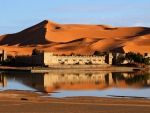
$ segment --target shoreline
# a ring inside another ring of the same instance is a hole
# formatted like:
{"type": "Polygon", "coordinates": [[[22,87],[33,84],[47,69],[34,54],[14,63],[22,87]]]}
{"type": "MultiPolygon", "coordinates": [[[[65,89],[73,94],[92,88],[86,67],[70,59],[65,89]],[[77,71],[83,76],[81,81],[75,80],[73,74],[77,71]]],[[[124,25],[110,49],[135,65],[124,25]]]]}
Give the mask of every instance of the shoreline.
{"type": "Polygon", "coordinates": [[[93,97],[89,97],[85,96],[79,97],[75,97],[55,98],[44,98],[38,97],[44,94],[39,94],[32,92],[12,91],[0,91],[0,100],[1,98],[0,105],[1,105],[0,110],[2,112],[8,113],[13,112],[20,113],[18,112],[26,113],[30,113],[34,112],[39,113],[43,112],[64,113],[91,113],[91,112],[95,113],[99,112],[112,113],[124,113],[122,112],[129,113],[134,112],[139,113],[143,112],[145,113],[149,113],[150,109],[150,99],[136,98],[113,98],[93,97]]]}
{"type": "Polygon", "coordinates": [[[134,96],[129,96],[115,95],[111,95],[101,96],[103,97],[99,96],[74,96],[58,97],[53,97],[50,95],[54,93],[58,93],[60,92],[56,92],[44,93],[39,91],[25,90],[13,90],[9,89],[5,90],[0,90],[0,99],[2,96],[6,97],[5,99],[9,98],[13,98],[8,95],[15,95],[15,98],[21,98],[22,95],[26,95],[27,98],[25,99],[30,98],[34,97],[33,96],[40,99],[58,99],[62,100],[61,99],[69,98],[73,99],[71,98],[86,98],[90,99],[93,98],[102,99],[100,98],[107,99],[143,99],[150,100],[150,97],[134,96]],[[6,95],[1,95],[4,94],[6,95]]]}
{"type": "Polygon", "coordinates": [[[83,65],[79,66],[75,66],[71,65],[73,66],[61,66],[45,67],[16,67],[4,66],[0,66],[0,71],[13,71],[11,72],[18,71],[24,72],[39,73],[43,73],[57,71],[67,71],[65,70],[72,72],[80,71],[81,72],[86,72],[84,71],[91,72],[97,72],[104,71],[119,72],[126,72],[141,71],[149,71],[150,69],[148,68],[133,67],[129,67],[121,66],[123,67],[115,66],[103,67],[100,65],[101,66],[96,65],[95,67],[95,65],[85,66],[86,65],[82,66],[83,65]]]}

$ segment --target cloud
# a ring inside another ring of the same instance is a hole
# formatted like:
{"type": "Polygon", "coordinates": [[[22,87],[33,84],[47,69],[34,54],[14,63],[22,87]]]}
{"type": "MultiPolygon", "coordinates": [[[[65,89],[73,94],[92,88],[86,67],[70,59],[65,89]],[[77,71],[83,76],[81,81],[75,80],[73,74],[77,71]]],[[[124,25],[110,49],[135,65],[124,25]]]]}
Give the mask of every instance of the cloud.
{"type": "Polygon", "coordinates": [[[145,26],[145,24],[143,23],[135,23],[134,26],[145,26]]]}
{"type": "Polygon", "coordinates": [[[58,23],[67,24],[71,24],[69,23],[74,24],[107,24],[113,26],[119,27],[120,26],[139,26],[150,27],[150,16],[145,14],[141,15],[130,15],[126,16],[125,14],[125,16],[111,17],[102,17],[104,16],[98,17],[92,17],[86,18],[88,17],[76,18],[78,17],[74,18],[69,17],[65,18],[67,17],[62,18],[64,17],[58,18],[54,18],[53,20],[58,23]]]}
{"type": "Polygon", "coordinates": [[[98,6],[79,6],[65,7],[54,8],[39,10],[36,11],[41,12],[89,12],[98,11],[113,10],[121,10],[134,8],[136,6],[129,6],[131,5],[125,6],[104,6],[100,5],[98,6]]]}
{"type": "Polygon", "coordinates": [[[135,26],[139,26],[150,27],[150,21],[149,23],[150,17],[150,16],[146,15],[130,15],[128,16],[113,17],[110,17],[103,19],[98,20],[104,23],[104,24],[108,24],[114,26],[119,26],[117,27],[122,26],[131,26],[129,27],[135,26]]]}

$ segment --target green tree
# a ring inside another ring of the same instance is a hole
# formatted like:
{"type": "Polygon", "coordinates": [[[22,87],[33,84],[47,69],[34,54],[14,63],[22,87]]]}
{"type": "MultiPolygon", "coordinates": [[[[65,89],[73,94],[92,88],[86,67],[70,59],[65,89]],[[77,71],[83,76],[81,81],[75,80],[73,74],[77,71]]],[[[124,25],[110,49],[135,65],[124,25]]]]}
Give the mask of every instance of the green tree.
{"type": "Polygon", "coordinates": [[[142,55],[139,53],[135,54],[135,57],[133,58],[134,62],[137,62],[142,63],[143,55],[142,55]]]}
{"type": "Polygon", "coordinates": [[[76,54],[76,56],[83,56],[80,54],[76,54]]]}
{"type": "Polygon", "coordinates": [[[109,49],[108,51],[106,51],[102,54],[107,55],[110,53],[109,49]]]}
{"type": "Polygon", "coordinates": [[[87,64],[92,65],[93,64],[92,61],[88,61],[90,62],[87,64]]]}
{"type": "Polygon", "coordinates": [[[139,53],[129,52],[125,54],[125,59],[129,61],[129,63],[133,62],[144,63],[148,65],[150,61],[149,58],[144,58],[142,54],[139,53]]]}
{"type": "Polygon", "coordinates": [[[125,54],[125,59],[129,61],[130,64],[133,60],[134,62],[134,60],[136,56],[137,55],[133,52],[129,52],[125,54]]]}
{"type": "Polygon", "coordinates": [[[32,51],[32,55],[37,55],[37,53],[40,53],[40,50],[34,49],[32,51]]]}
{"type": "Polygon", "coordinates": [[[67,55],[63,53],[62,56],[66,56],[67,55]]]}
{"type": "Polygon", "coordinates": [[[87,62],[84,64],[88,65],[92,65],[93,64],[92,61],[88,61],[90,62],[87,62]]]}
{"type": "Polygon", "coordinates": [[[95,51],[93,55],[98,56],[102,55],[101,54],[101,52],[99,51],[95,51]]]}
{"type": "Polygon", "coordinates": [[[120,64],[124,62],[125,58],[125,56],[121,54],[119,54],[117,59],[117,63],[120,64]]]}
{"type": "Polygon", "coordinates": [[[70,55],[70,56],[74,56],[76,54],[72,52],[70,55]]]}
{"type": "Polygon", "coordinates": [[[148,65],[150,64],[150,62],[149,58],[144,58],[143,57],[142,62],[148,65]]]}
{"type": "Polygon", "coordinates": [[[7,58],[6,60],[2,61],[2,65],[9,65],[13,62],[11,60],[7,58]]]}

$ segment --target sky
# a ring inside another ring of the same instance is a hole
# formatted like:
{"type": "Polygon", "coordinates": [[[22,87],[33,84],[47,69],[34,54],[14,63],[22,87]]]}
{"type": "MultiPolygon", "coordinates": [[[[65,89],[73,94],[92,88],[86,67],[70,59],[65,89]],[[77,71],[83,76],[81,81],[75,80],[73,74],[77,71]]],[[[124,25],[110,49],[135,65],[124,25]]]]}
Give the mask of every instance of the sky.
{"type": "Polygon", "coordinates": [[[6,34],[15,33],[34,25],[46,19],[57,23],[64,24],[96,24],[100,25],[101,24],[105,24],[118,27],[121,26],[139,26],[150,27],[150,0],[0,0],[0,35],[6,34]]]}

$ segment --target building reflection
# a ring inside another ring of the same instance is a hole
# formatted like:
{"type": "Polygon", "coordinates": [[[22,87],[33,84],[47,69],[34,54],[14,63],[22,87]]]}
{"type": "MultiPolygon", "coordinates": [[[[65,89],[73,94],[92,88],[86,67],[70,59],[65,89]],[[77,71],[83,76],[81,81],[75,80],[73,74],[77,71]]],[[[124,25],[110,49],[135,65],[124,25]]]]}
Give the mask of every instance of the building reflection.
{"type": "Polygon", "coordinates": [[[150,74],[146,73],[120,73],[114,72],[116,73],[109,72],[105,72],[93,73],[89,72],[83,73],[62,73],[54,72],[52,73],[8,73],[1,73],[0,76],[0,87],[6,87],[7,85],[7,78],[17,81],[21,82],[21,83],[36,89],[42,92],[52,92],[62,90],[103,90],[111,88],[130,88],[128,87],[136,88],[149,87],[150,85],[150,74]]]}
{"type": "Polygon", "coordinates": [[[0,87],[7,87],[7,77],[2,75],[1,73],[0,75],[0,87]]]}
{"type": "Polygon", "coordinates": [[[146,82],[145,80],[145,84],[150,85],[150,80],[149,78],[146,82]]]}

